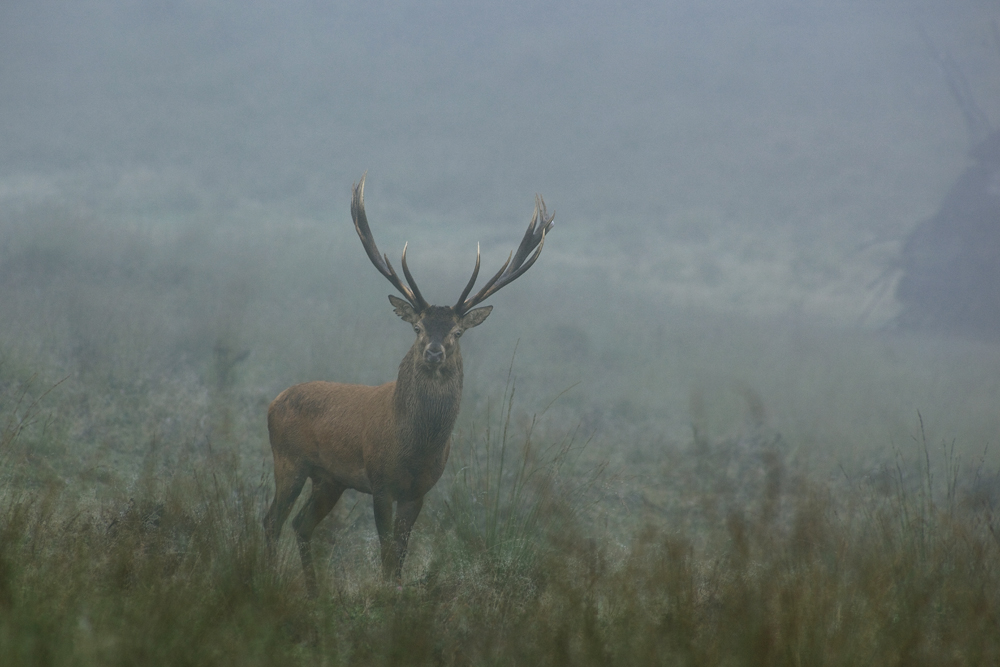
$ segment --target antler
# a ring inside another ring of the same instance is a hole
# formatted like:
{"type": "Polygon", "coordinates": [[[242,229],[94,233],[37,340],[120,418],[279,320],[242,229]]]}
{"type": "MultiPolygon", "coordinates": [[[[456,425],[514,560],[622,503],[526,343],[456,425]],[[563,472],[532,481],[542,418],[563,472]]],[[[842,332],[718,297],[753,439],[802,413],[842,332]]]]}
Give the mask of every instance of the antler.
{"type": "Polygon", "coordinates": [[[480,269],[480,257],[478,245],[476,264],[471,278],[454,307],[456,314],[460,317],[472,308],[520,276],[532,266],[540,255],[546,234],[553,226],[554,214],[548,215],[543,198],[536,194],[535,208],[533,216],[525,234],[516,252],[512,254],[500,269],[482,288],[477,294],[470,298],[466,298],[473,288],[480,269]],[[530,258],[527,256],[534,251],[530,258]]]}
{"type": "Polygon", "coordinates": [[[351,212],[355,227],[370,260],[373,264],[394,286],[418,312],[426,309],[429,305],[422,296],[408,268],[406,260],[406,252],[407,244],[404,244],[401,263],[405,277],[409,287],[403,285],[390,263],[387,255],[381,255],[376,245],[369,226],[364,206],[364,187],[367,171],[358,182],[352,186],[352,195],[351,212]]]}

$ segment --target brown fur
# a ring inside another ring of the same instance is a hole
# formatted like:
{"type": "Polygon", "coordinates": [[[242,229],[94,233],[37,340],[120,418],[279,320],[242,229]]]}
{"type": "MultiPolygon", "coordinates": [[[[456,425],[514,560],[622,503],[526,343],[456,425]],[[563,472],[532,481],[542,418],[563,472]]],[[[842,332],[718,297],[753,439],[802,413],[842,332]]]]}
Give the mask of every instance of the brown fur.
{"type": "Polygon", "coordinates": [[[431,306],[419,314],[403,301],[390,296],[400,317],[414,325],[418,337],[400,364],[397,380],[376,387],[326,382],[311,382],[292,386],[273,400],[268,413],[268,426],[274,462],[276,493],[264,522],[268,542],[273,544],[307,478],[314,484],[309,499],[293,521],[309,592],[314,595],[317,589],[309,542],[316,525],[332,510],[344,490],[349,488],[372,494],[385,576],[400,579],[409,533],[420,510],[424,496],[440,478],[448,458],[451,432],[460,407],[463,371],[458,335],[485,320],[492,307],[477,308],[459,319],[452,308],[431,306]],[[427,357],[443,352],[444,361],[430,362],[427,357]],[[398,505],[394,521],[392,507],[394,501],[398,505]]]}

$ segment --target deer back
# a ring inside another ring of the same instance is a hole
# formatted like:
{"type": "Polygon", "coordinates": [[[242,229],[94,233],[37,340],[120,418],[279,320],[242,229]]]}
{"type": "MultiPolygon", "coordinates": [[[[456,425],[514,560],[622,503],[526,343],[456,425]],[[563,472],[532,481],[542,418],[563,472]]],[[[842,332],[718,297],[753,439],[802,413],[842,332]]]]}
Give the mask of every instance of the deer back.
{"type": "Polygon", "coordinates": [[[371,487],[368,469],[374,462],[382,463],[399,449],[394,407],[395,381],[374,387],[368,386],[317,381],[296,385],[282,392],[272,403],[268,412],[268,429],[275,456],[296,463],[296,469],[305,463],[311,474],[319,474],[350,488],[370,493],[371,487]]]}

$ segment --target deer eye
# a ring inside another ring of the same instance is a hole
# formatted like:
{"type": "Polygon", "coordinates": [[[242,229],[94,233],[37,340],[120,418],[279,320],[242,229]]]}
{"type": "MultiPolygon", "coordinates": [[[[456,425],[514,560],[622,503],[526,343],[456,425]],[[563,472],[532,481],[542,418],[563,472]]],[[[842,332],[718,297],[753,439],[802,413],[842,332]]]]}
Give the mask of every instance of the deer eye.
{"type": "Polygon", "coordinates": [[[463,330],[461,329],[456,329],[453,334],[456,339],[462,336],[463,330]]]}
{"type": "Polygon", "coordinates": [[[414,332],[419,335],[421,332],[420,328],[418,325],[414,325],[413,328],[414,332]]]}

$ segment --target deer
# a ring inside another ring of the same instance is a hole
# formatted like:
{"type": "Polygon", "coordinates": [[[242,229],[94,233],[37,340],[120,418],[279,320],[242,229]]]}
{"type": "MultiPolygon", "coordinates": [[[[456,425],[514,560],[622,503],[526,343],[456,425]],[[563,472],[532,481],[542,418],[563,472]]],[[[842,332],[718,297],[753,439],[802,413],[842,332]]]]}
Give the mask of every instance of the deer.
{"type": "Polygon", "coordinates": [[[269,406],[267,423],[274,464],[275,495],[264,519],[265,541],[272,549],[307,479],[312,481],[311,493],[292,522],[309,597],[316,597],[318,589],[310,542],[315,527],[331,512],[345,490],[352,489],[372,496],[375,522],[380,545],[382,576],[400,587],[409,537],[426,495],[442,476],[449,456],[452,430],[459,412],[463,381],[463,362],[458,340],[466,331],[484,323],[493,306],[475,307],[523,274],[537,261],[554,220],[540,195],[536,195],[534,213],[521,242],[496,274],[471,297],[480,269],[479,246],[473,273],[454,306],[430,305],[422,295],[407,265],[407,242],[403,249],[401,263],[406,285],[399,278],[386,255],[379,252],[370,229],[364,205],[365,174],[352,187],[351,213],[356,231],[371,262],[402,296],[388,295],[394,313],[411,326],[417,338],[400,363],[396,380],[377,386],[318,381],[294,385],[280,393],[269,406]]]}

